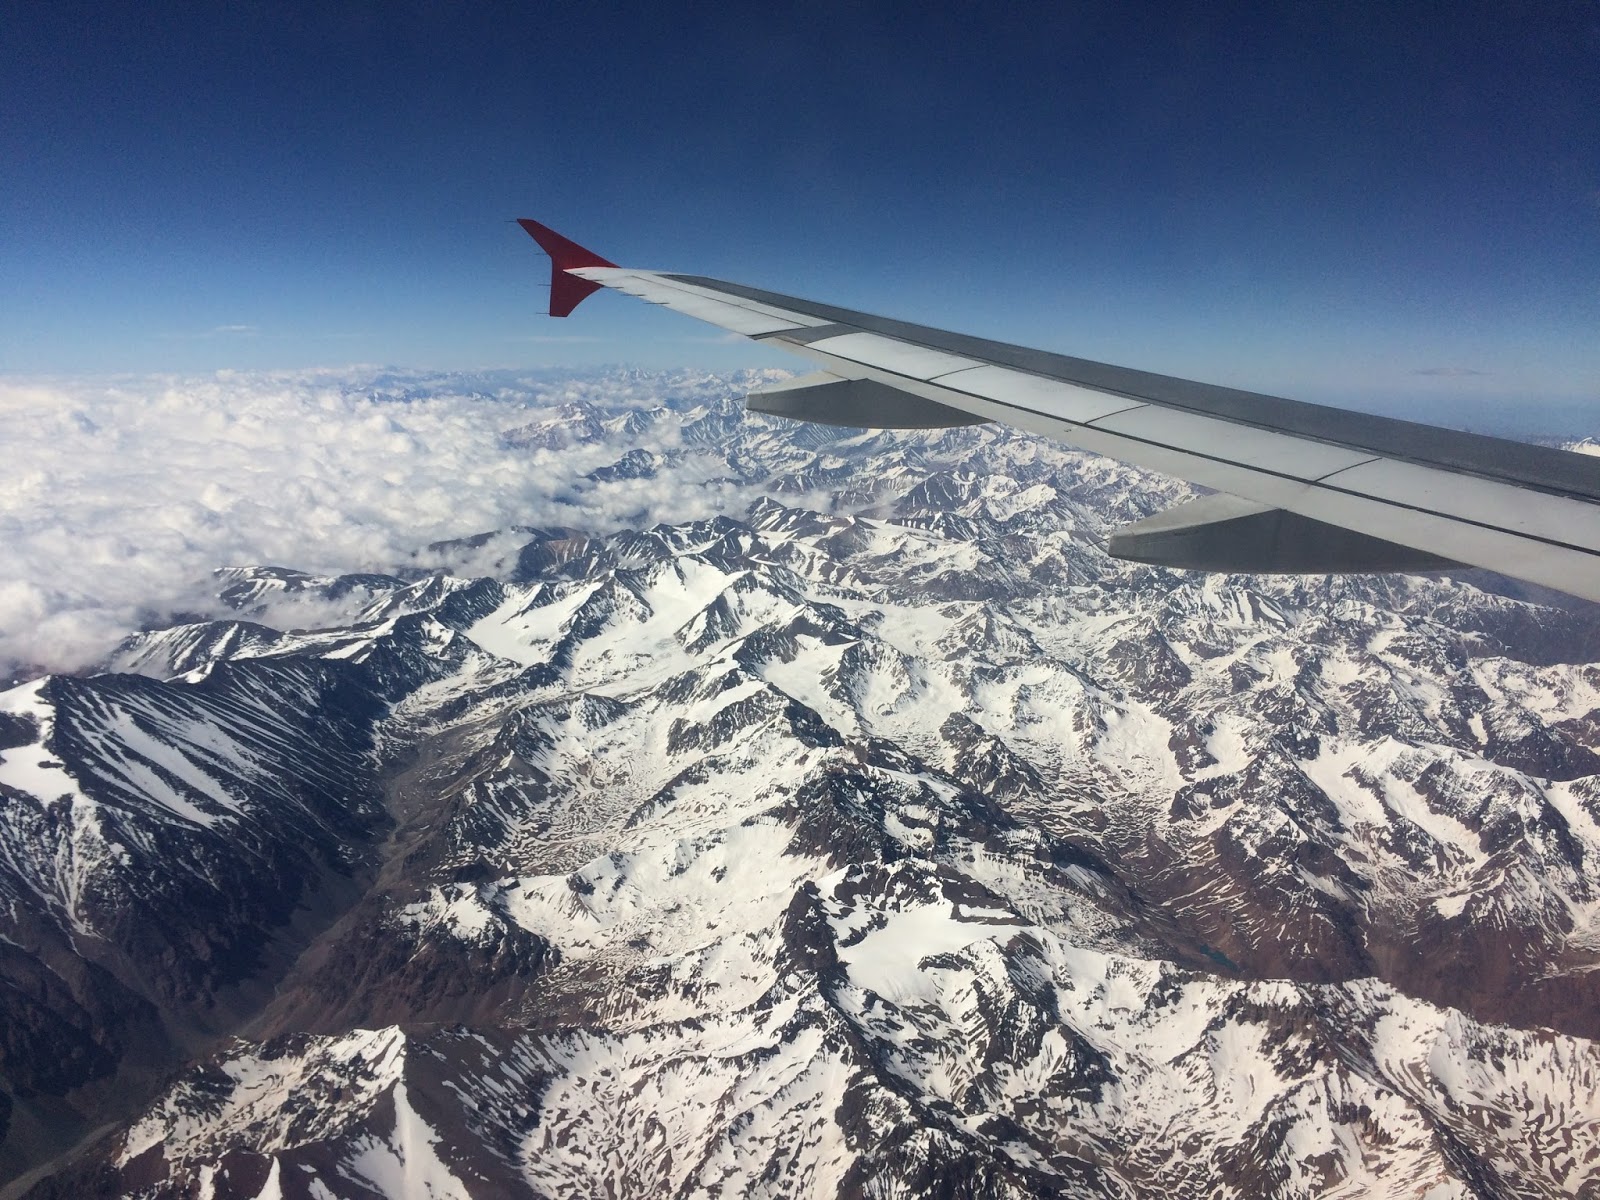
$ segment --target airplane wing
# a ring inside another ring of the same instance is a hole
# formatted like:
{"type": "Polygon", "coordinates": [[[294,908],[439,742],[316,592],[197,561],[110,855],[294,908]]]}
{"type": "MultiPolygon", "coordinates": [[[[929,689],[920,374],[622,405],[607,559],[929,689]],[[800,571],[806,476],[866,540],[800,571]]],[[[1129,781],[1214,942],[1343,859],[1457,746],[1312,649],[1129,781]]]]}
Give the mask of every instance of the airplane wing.
{"type": "Polygon", "coordinates": [[[1570,452],[1175,378],[939,330],[700,276],[620,268],[530,219],[520,223],[552,258],[551,314],[565,317],[585,296],[605,286],[812,360],[820,370],[750,395],[747,407],[761,413],[865,428],[930,428],[998,421],[1185,480],[1218,492],[1115,531],[1107,547],[1114,556],[1159,565],[1229,572],[1345,572],[1426,570],[1459,565],[1478,566],[1591,600],[1600,600],[1600,459],[1570,452]]]}

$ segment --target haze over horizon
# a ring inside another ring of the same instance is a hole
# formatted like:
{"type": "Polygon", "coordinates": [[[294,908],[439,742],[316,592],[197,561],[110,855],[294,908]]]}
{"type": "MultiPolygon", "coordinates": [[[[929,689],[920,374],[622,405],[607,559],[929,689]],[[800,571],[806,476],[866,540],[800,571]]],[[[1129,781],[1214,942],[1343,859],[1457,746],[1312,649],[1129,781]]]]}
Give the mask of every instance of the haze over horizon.
{"type": "Polygon", "coordinates": [[[786,359],[617,297],[597,297],[565,323],[543,317],[545,260],[511,220],[533,215],[624,264],[695,271],[964,331],[1216,382],[1358,407],[1410,406],[1432,420],[1517,406],[1587,418],[1600,394],[1600,93],[1591,65],[1600,46],[1600,9],[1590,2],[1523,6],[1295,6],[1253,15],[1188,4],[1131,12],[1113,3],[958,12],[824,5],[754,18],[622,8],[532,14],[515,6],[259,5],[122,10],[88,5],[6,6],[12,69],[0,73],[0,150],[10,167],[0,209],[11,236],[0,245],[0,373],[21,374],[287,368],[367,362],[436,367],[591,365],[790,366],[786,359]]]}

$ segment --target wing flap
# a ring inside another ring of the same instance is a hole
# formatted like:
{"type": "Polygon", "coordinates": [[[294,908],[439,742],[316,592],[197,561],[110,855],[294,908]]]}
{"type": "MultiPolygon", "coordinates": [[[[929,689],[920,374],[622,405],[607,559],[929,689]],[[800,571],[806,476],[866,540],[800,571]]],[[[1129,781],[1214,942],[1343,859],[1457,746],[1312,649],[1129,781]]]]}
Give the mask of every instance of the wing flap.
{"type": "Polygon", "coordinates": [[[1152,405],[1145,405],[1120,411],[1090,422],[1095,429],[1153,444],[1178,447],[1225,462],[1264,469],[1299,480],[1314,481],[1374,459],[1369,452],[1330,445],[1152,405]]]}
{"type": "Polygon", "coordinates": [[[1499,528],[1525,536],[1600,554],[1600,527],[1592,504],[1417,464],[1375,458],[1329,477],[1324,483],[1329,487],[1416,510],[1443,513],[1480,526],[1499,528]]]}

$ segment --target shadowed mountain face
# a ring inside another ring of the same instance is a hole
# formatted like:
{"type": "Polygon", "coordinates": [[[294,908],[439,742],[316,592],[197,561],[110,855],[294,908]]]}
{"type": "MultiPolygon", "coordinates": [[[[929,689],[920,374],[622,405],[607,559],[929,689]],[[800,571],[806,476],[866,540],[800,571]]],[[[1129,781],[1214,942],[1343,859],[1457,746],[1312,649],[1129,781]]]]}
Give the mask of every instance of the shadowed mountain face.
{"type": "Polygon", "coordinates": [[[1411,1191],[1436,1196],[1576,1194],[1600,1186],[1600,666],[1600,626],[1591,607],[1518,598],[1491,579],[1202,577],[1113,563],[1097,547],[1107,528],[1188,496],[1179,486],[1002,431],[863,436],[740,418],[732,398],[690,408],[565,405],[507,435],[527,446],[617,445],[595,490],[719,479],[740,502],[722,518],[598,534],[539,526],[429,549],[460,570],[321,578],[279,568],[228,570],[216,583],[239,619],[158,629],[126,643],[103,675],[43,680],[0,696],[0,1111],[8,1176],[45,1161],[94,1127],[103,1135],[28,1183],[30,1196],[1097,1196],[1411,1191]],[[360,601],[347,624],[306,632],[273,618],[284,593],[360,601]],[[649,428],[668,449],[642,454],[627,442],[649,428]]]}

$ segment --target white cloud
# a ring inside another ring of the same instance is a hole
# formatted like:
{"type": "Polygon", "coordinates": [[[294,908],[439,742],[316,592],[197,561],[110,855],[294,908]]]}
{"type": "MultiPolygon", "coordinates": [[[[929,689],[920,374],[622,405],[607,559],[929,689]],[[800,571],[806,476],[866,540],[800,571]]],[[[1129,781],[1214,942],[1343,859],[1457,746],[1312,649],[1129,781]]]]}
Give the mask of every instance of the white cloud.
{"type": "MultiPolygon", "coordinates": [[[[556,450],[509,446],[500,435],[541,415],[536,407],[597,396],[594,381],[548,379],[486,397],[480,380],[451,385],[449,377],[399,379],[375,369],[108,380],[0,381],[0,441],[8,450],[7,470],[0,474],[0,679],[17,663],[64,671],[95,663],[147,614],[214,609],[208,575],[217,566],[266,563],[319,572],[393,569],[428,543],[520,524],[611,528],[620,522],[692,519],[746,502],[706,483],[718,472],[715,459],[692,460],[669,478],[579,486],[583,474],[617,459],[618,447],[588,445],[556,450]]],[[[663,387],[633,373],[616,376],[603,398],[652,405],[663,387]]],[[[658,452],[676,441],[676,426],[667,421],[639,444],[658,452]]],[[[687,376],[681,390],[729,391],[723,382],[687,376]]]]}

